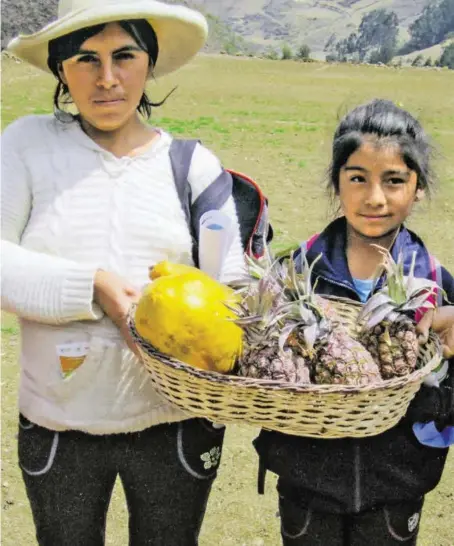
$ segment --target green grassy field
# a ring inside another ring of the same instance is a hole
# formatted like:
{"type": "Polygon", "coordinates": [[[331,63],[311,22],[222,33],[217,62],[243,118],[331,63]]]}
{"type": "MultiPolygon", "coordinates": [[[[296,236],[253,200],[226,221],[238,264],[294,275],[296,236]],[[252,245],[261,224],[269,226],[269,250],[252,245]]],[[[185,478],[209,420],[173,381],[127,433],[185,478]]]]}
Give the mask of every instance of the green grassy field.
{"type": "MultiPolygon", "coordinates": [[[[409,222],[446,266],[454,272],[454,167],[452,145],[454,138],[454,115],[454,72],[411,69],[396,70],[356,66],[338,66],[217,57],[201,57],[175,75],[150,85],[150,94],[155,101],[160,99],[176,84],[179,90],[153,115],[153,123],[171,131],[174,135],[197,137],[219,155],[225,165],[247,173],[258,181],[270,198],[272,220],[276,228],[278,246],[303,239],[326,224],[331,214],[325,191],[325,172],[329,162],[330,140],[340,114],[359,103],[377,96],[393,99],[417,115],[433,138],[438,149],[437,164],[439,188],[431,203],[421,204],[409,222]]],[[[250,443],[256,432],[253,428],[235,426],[228,429],[220,473],[211,497],[201,539],[201,546],[277,546],[279,542],[279,524],[273,476],[268,475],[266,495],[260,498],[256,493],[256,459],[250,443]]],[[[19,336],[14,318],[4,314],[2,325],[2,541],[5,546],[31,546],[35,544],[31,517],[17,467],[16,452],[17,388],[19,336]]],[[[3,127],[18,117],[26,114],[51,112],[52,78],[7,58],[3,63],[3,127]]],[[[429,495],[422,523],[420,546],[454,546],[454,460],[451,454],[441,483],[435,492],[429,495]]],[[[127,544],[127,521],[121,489],[117,486],[109,514],[107,545],[122,546],[127,544]]]]}

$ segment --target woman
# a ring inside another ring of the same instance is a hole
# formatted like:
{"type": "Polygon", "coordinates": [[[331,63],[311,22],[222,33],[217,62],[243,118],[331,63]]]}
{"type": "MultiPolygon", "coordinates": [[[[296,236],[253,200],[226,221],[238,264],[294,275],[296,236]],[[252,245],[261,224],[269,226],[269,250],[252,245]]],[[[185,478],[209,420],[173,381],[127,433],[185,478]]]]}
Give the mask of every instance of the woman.
{"type": "MultiPolygon", "coordinates": [[[[20,317],[22,338],[20,391],[19,462],[35,521],[38,543],[47,546],[83,546],[104,544],[105,518],[116,477],[122,480],[129,511],[130,545],[195,545],[220,457],[216,456],[209,469],[200,456],[222,445],[224,431],[201,419],[191,419],[159,398],[131,348],[126,326],[126,315],[148,279],[148,267],[162,260],[192,264],[192,240],[175,187],[169,157],[170,135],[145,123],[153,105],[145,94],[146,80],[174,71],[193,57],[206,40],[207,26],[202,15],[186,8],[147,0],[60,1],[58,19],[34,35],[17,37],[10,45],[10,52],[40,69],[51,71],[58,81],[54,99],[55,115],[27,116],[12,123],[3,134],[2,235],[2,307],[20,317]],[[63,105],[72,101],[78,115],[61,112],[63,105]]],[[[189,174],[193,202],[222,171],[218,159],[200,144],[194,153],[189,174]]],[[[234,279],[243,267],[243,253],[234,202],[231,196],[221,210],[233,218],[236,235],[222,272],[222,281],[234,279]]]]}

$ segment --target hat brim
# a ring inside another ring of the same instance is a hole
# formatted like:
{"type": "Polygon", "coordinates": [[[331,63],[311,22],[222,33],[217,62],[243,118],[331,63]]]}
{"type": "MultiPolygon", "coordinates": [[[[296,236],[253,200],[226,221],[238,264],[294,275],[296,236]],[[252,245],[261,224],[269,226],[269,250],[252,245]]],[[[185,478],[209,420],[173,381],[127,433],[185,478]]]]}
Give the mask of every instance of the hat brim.
{"type": "Polygon", "coordinates": [[[50,72],[47,64],[48,56],[48,44],[50,40],[63,36],[77,30],[99,24],[130,19],[146,19],[152,26],[156,34],[159,47],[159,54],[153,73],[153,77],[160,77],[176,70],[188,62],[202,48],[206,41],[208,33],[208,26],[205,18],[201,13],[183,6],[171,5],[149,0],[123,3],[105,4],[75,11],[49,24],[39,31],[30,35],[20,35],[9,43],[7,49],[15,56],[42,70],[50,72]]]}

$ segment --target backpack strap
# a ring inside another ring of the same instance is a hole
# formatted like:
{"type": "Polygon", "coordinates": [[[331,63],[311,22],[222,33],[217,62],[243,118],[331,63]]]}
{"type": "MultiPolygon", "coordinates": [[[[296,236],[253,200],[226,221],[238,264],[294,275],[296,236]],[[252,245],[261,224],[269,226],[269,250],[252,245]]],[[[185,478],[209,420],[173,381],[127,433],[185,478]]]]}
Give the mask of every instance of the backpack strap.
{"type": "Polygon", "coordinates": [[[312,235],[308,240],[303,243],[305,252],[308,252],[315,242],[318,239],[319,235],[317,232],[316,234],[312,235]]]}
{"type": "Polygon", "coordinates": [[[303,261],[304,257],[313,245],[319,236],[319,234],[317,233],[313,235],[308,239],[300,244],[298,249],[299,251],[296,257],[296,265],[298,270],[301,271],[303,270],[304,263],[303,261]]]}
{"type": "Polygon", "coordinates": [[[188,176],[194,151],[199,141],[193,140],[173,139],[170,146],[169,153],[174,180],[177,192],[185,214],[188,225],[191,229],[191,213],[190,208],[192,200],[192,193],[190,185],[188,182],[188,176]]]}
{"type": "Polygon", "coordinates": [[[200,224],[200,219],[204,213],[210,210],[220,210],[232,193],[232,180],[231,176],[227,171],[223,170],[217,178],[198,196],[194,203],[192,203],[192,192],[188,177],[193,155],[196,147],[200,141],[196,140],[182,139],[173,139],[170,146],[169,155],[175,184],[178,196],[180,200],[192,238],[192,252],[194,264],[198,267],[198,247],[200,224]]]}
{"type": "Polygon", "coordinates": [[[443,291],[442,293],[443,284],[441,266],[440,262],[432,255],[430,255],[430,260],[432,280],[436,282],[440,289],[436,290],[436,302],[438,306],[443,306],[443,291]]]}
{"type": "Polygon", "coordinates": [[[256,182],[244,174],[228,169],[222,169],[218,177],[192,202],[192,194],[188,176],[194,151],[199,141],[195,140],[173,139],[170,146],[169,155],[176,188],[192,238],[192,250],[194,263],[198,267],[198,247],[200,224],[201,217],[210,210],[220,210],[231,196],[233,198],[239,222],[241,242],[244,250],[248,255],[258,257],[262,256],[273,237],[273,231],[268,218],[268,201],[256,182]]]}
{"type": "Polygon", "coordinates": [[[194,232],[198,241],[199,237],[200,221],[201,217],[207,212],[211,210],[220,210],[224,205],[232,194],[232,189],[233,183],[231,174],[226,170],[223,169],[219,175],[197,198],[191,207],[191,215],[194,232]]]}
{"type": "Polygon", "coordinates": [[[234,201],[240,227],[240,233],[242,245],[244,250],[247,255],[258,258],[264,255],[267,246],[273,238],[273,230],[269,222],[268,205],[268,201],[258,184],[251,178],[243,173],[228,169],[228,171],[232,177],[232,194],[234,201]]]}
{"type": "Polygon", "coordinates": [[[188,182],[188,176],[193,154],[198,141],[192,140],[173,139],[169,149],[169,154],[174,181],[178,196],[185,215],[186,221],[191,235],[192,243],[192,255],[195,266],[198,266],[198,252],[197,237],[193,229],[193,225],[191,219],[191,214],[192,192],[190,184],[188,182]]]}

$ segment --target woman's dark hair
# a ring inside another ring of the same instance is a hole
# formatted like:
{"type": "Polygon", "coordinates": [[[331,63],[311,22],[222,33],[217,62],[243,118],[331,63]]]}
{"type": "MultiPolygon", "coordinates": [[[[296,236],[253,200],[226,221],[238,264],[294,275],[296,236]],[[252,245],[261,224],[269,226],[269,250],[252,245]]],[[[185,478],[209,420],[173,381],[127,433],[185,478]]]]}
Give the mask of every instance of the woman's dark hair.
{"type": "MultiPolygon", "coordinates": [[[[48,47],[48,66],[58,80],[57,87],[54,94],[53,104],[56,116],[62,110],[60,100],[64,105],[71,102],[68,86],[61,80],[59,72],[62,62],[77,54],[82,44],[88,39],[100,33],[108,23],[97,25],[84,28],[50,41],[48,47]]],[[[139,47],[149,55],[149,67],[151,71],[156,63],[158,57],[159,49],[156,34],[149,22],[144,19],[128,20],[118,21],[118,23],[136,42],[139,47]]],[[[137,109],[144,117],[150,118],[152,108],[163,104],[168,96],[162,101],[158,103],[152,103],[144,91],[137,109]]]]}
{"type": "Polygon", "coordinates": [[[349,157],[367,140],[374,139],[378,144],[382,142],[398,146],[403,159],[408,168],[416,172],[418,177],[417,188],[426,190],[429,194],[434,182],[434,176],[431,168],[430,161],[433,150],[429,139],[419,122],[409,113],[387,100],[376,99],[355,108],[342,119],[334,135],[332,151],[332,161],[329,171],[329,187],[337,195],[339,191],[339,177],[341,168],[347,163],[349,157]]]}

